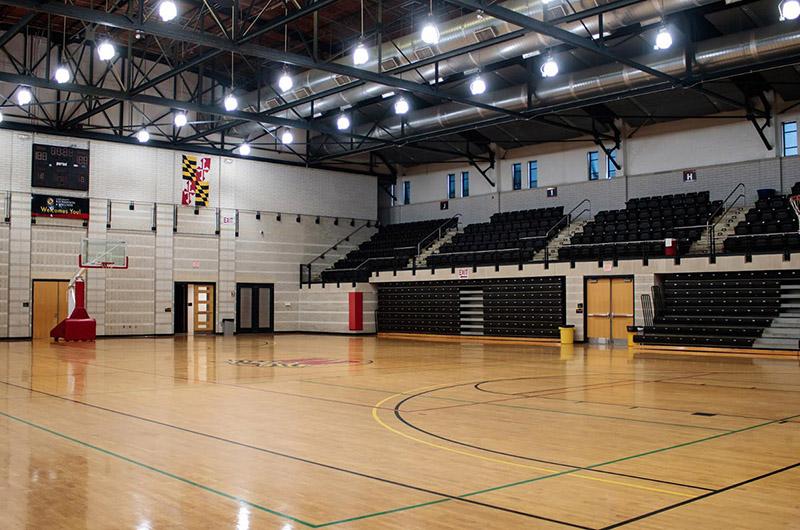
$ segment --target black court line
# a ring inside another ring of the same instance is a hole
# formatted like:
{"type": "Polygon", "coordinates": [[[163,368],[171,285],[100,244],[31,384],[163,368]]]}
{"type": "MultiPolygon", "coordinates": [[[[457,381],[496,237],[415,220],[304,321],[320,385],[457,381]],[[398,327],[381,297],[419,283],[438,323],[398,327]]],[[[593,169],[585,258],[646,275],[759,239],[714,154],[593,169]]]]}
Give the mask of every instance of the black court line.
{"type": "Polygon", "coordinates": [[[596,530],[592,528],[548,517],[458,496],[435,490],[361,472],[316,461],[306,458],[288,454],[273,450],[264,448],[191,429],[117,410],[25,387],[0,380],[0,383],[61,400],[119,415],[140,421],[203,437],[276,456],[363,478],[452,500],[535,519],[554,523],[583,530],[596,530]]]}
{"type": "Polygon", "coordinates": [[[468,385],[469,383],[464,384],[459,384],[421,392],[407,397],[400,401],[394,408],[394,414],[396,418],[410,428],[427,435],[448,442],[482,451],[518,459],[535,462],[561,466],[589,472],[619,476],[672,485],[710,492],[715,490],[709,488],[677,482],[669,481],[642,476],[592,468],[554,461],[524,456],[471,444],[433,433],[417,426],[403,417],[401,408],[405,403],[423,395],[439,390],[444,390],[468,385]]]}
{"type": "Polygon", "coordinates": [[[800,466],[800,462],[798,462],[770,472],[727,486],[669,506],[656,510],[604,527],[600,530],[610,530],[657,515],[713,496],[722,493],[729,491],[754,482],[776,475],[800,466]]]}
{"type": "MultiPolygon", "coordinates": [[[[553,409],[541,408],[523,405],[504,404],[505,400],[480,401],[436,396],[427,396],[431,399],[456,402],[473,405],[484,405],[537,412],[543,412],[556,414],[577,416],[628,422],[649,424],[723,432],[730,432],[732,429],[727,429],[697,425],[685,424],[674,422],[668,422],[599,414],[585,413],[553,409]]],[[[404,392],[364,387],[359,387],[306,380],[302,380],[303,383],[337,387],[395,395],[401,394],[408,395],[404,392]]],[[[407,413],[414,413],[422,411],[434,411],[439,409],[422,409],[406,410],[407,413]]]]}

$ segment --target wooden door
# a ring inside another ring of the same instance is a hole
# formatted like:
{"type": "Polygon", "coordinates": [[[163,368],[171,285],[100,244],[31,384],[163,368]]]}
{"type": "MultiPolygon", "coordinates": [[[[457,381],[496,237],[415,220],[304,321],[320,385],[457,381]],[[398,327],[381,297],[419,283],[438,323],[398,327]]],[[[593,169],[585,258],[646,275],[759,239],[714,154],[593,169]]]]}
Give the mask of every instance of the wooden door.
{"type": "Polygon", "coordinates": [[[44,281],[33,281],[33,339],[44,339],[49,338],[50,331],[62,320],[67,317],[68,304],[67,299],[68,281],[44,281]]]}
{"type": "Polygon", "coordinates": [[[611,280],[608,278],[591,278],[586,280],[586,306],[587,324],[586,335],[587,339],[602,340],[606,341],[611,339],[611,280]]]}
{"type": "Polygon", "coordinates": [[[214,286],[210,284],[194,284],[194,298],[193,302],[194,314],[194,333],[214,333],[214,286]]]}
{"type": "Polygon", "coordinates": [[[632,278],[613,278],[611,281],[611,327],[613,339],[626,339],[627,335],[627,327],[633,325],[634,313],[634,283],[632,278]]]}

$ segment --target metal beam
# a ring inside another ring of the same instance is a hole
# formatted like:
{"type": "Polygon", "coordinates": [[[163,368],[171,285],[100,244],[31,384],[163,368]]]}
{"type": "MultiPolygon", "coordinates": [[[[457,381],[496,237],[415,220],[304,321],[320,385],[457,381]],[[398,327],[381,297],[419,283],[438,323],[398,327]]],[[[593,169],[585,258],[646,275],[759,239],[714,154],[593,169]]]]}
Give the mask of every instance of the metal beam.
{"type": "MultiPolygon", "coordinates": [[[[265,25],[237,40],[236,44],[244,44],[268,32],[316,11],[335,2],[337,0],[314,0],[305,7],[291,13],[272,20],[265,25]]],[[[211,49],[199,54],[193,58],[154,78],[138,85],[131,90],[131,94],[137,94],[166,81],[177,75],[193,68],[226,52],[220,49],[211,49]]],[[[118,102],[112,101],[99,106],[69,121],[66,125],[73,126],[111,107],[118,102]]]]}
{"type": "Polygon", "coordinates": [[[23,29],[34,19],[37,14],[35,13],[29,13],[24,16],[16,23],[3,33],[0,37],[0,48],[6,44],[23,29]]]}
{"type": "Polygon", "coordinates": [[[262,119],[259,114],[242,111],[227,112],[221,107],[176,100],[142,94],[133,95],[119,91],[97,87],[70,83],[60,84],[54,81],[33,76],[0,72],[0,81],[20,85],[24,85],[47,89],[64,91],[96,97],[150,104],[157,106],[222,116],[230,116],[248,121],[259,122],[267,122],[276,126],[310,130],[324,134],[335,135],[348,135],[360,140],[385,145],[397,145],[396,142],[371,138],[353,133],[344,133],[334,128],[315,122],[270,116],[262,119]]]}
{"type": "Polygon", "coordinates": [[[270,48],[250,43],[239,44],[229,39],[206,33],[189,30],[167,23],[155,21],[137,22],[126,17],[52,1],[20,0],[0,0],[0,5],[7,5],[40,12],[80,19],[88,22],[130,31],[140,31],[154,36],[192,43],[278,63],[283,63],[309,69],[314,69],[367,81],[422,95],[484,109],[500,114],[522,118],[520,113],[454,95],[442,93],[437,87],[415,83],[362,69],[333,62],[322,62],[309,57],[270,48]]]}

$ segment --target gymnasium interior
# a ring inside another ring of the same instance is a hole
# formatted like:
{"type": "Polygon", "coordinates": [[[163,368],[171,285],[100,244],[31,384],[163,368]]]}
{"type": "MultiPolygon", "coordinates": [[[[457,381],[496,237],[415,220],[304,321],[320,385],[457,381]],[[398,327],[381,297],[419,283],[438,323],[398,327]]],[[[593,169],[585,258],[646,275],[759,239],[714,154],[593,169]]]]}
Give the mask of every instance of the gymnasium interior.
{"type": "Polygon", "coordinates": [[[0,0],[0,529],[553,530],[800,529],[800,0],[0,0]]]}

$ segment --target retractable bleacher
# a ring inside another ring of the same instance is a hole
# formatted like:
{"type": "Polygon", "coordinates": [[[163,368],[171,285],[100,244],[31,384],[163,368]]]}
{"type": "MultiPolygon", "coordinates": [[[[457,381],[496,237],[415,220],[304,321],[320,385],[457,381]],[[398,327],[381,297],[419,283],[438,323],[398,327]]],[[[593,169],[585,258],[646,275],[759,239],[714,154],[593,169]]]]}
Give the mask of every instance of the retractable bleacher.
{"type": "Polygon", "coordinates": [[[638,198],[627,201],[625,209],[599,212],[592,221],[586,224],[581,232],[573,236],[569,244],[559,249],[559,259],[574,261],[617,258],[655,257],[665,255],[665,239],[671,238],[677,241],[676,255],[685,255],[693,243],[699,240],[707,223],[721,212],[722,201],[711,201],[707,191],[663,196],[638,198]]]}
{"type": "MultiPolygon", "coordinates": [[[[735,228],[735,235],[729,236],[724,242],[725,252],[754,254],[776,252],[795,252],[800,251],[800,236],[797,218],[789,203],[789,195],[776,195],[771,197],[759,199],[754,207],[749,210],[744,219],[735,228]]],[[[800,181],[792,187],[792,195],[800,195],[800,181]]]]}
{"type": "Polygon", "coordinates": [[[406,268],[410,259],[415,255],[420,243],[431,244],[435,239],[425,240],[442,225],[446,228],[457,226],[457,219],[453,218],[394,224],[380,227],[377,233],[357,248],[335,263],[332,268],[322,271],[321,278],[325,282],[368,281],[372,271],[394,270],[406,268]]]}
{"type": "Polygon", "coordinates": [[[379,332],[539,338],[556,338],[559,334],[558,327],[565,322],[565,281],[563,276],[550,277],[473,280],[424,281],[409,283],[394,282],[377,284],[378,296],[377,328],[379,332]]]}
{"type": "Polygon", "coordinates": [[[477,223],[466,226],[464,232],[456,235],[452,241],[442,246],[437,253],[427,258],[427,265],[434,268],[496,264],[504,264],[530,261],[536,252],[544,248],[548,240],[554,236],[562,225],[566,225],[568,220],[564,217],[563,206],[539,209],[505,212],[493,214],[488,223],[477,223]]]}
{"type": "Polygon", "coordinates": [[[662,276],[663,307],[657,308],[652,325],[643,327],[643,333],[635,338],[636,342],[649,345],[676,345],[718,347],[738,347],[751,348],[779,316],[786,304],[782,297],[787,286],[800,283],[800,271],[757,271],[671,274],[662,276]]]}

